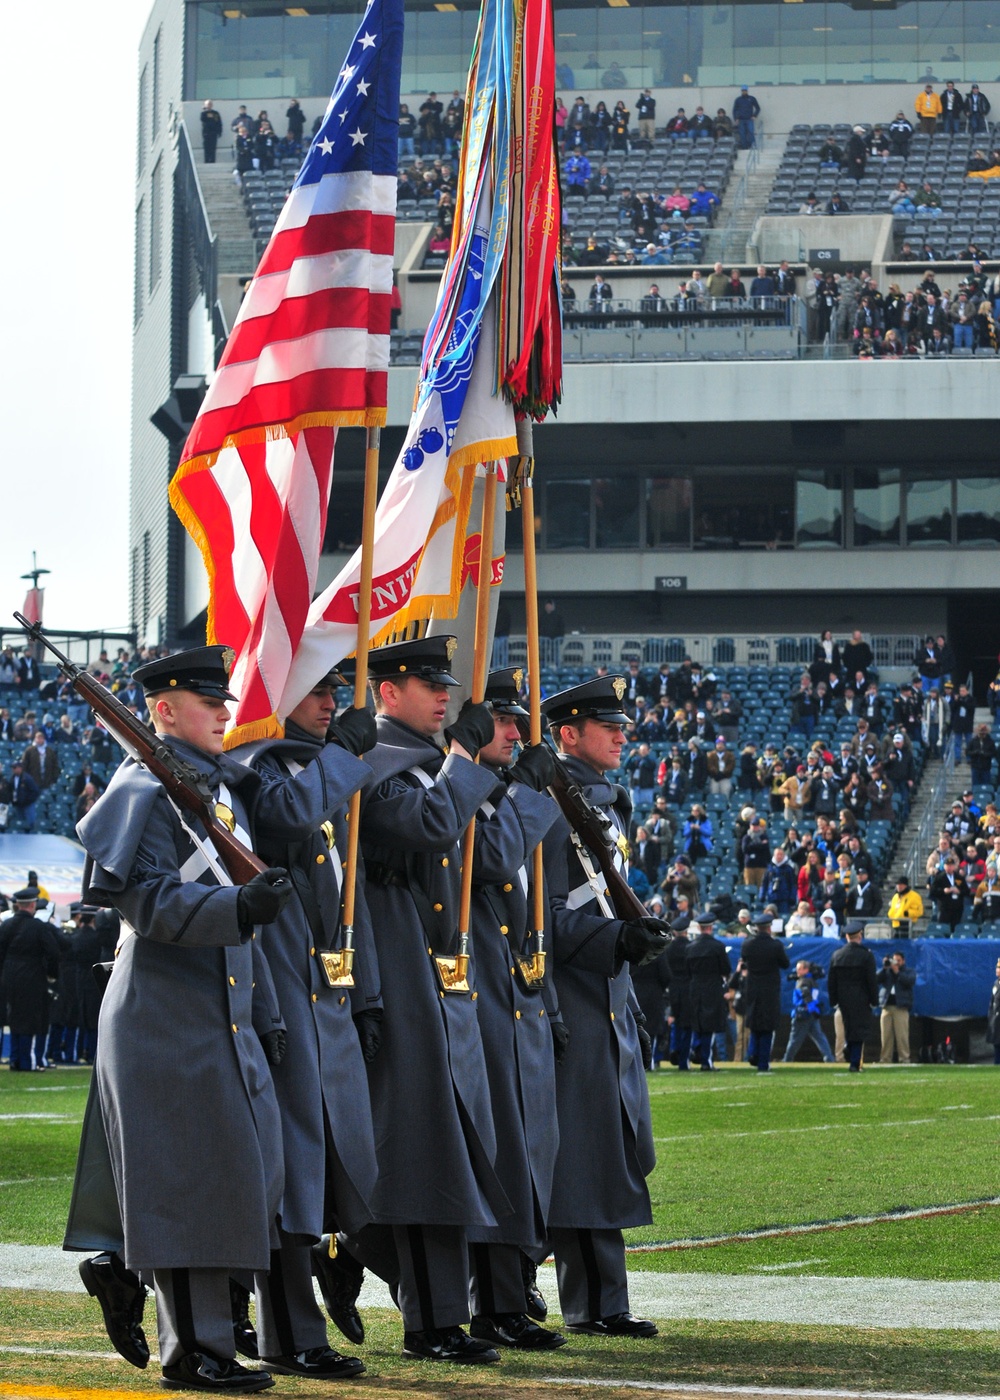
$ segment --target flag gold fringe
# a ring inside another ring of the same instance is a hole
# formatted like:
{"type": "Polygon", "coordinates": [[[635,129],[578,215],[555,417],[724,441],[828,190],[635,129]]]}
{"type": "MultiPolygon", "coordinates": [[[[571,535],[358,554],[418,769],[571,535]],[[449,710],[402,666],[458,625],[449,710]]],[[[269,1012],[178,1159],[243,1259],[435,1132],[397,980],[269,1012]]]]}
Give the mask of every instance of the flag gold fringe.
{"type": "Polygon", "coordinates": [[[458,449],[453,450],[449,457],[448,469],[459,469],[469,466],[476,466],[484,462],[504,459],[517,454],[517,443],[516,436],[489,440],[481,440],[458,449]]]}
{"type": "MultiPolygon", "coordinates": [[[[200,552],[207,575],[209,586],[206,627],[206,642],[210,645],[220,644],[216,633],[215,597],[216,581],[215,560],[204,527],[180,488],[180,478],[184,468],[180,467],[170,483],[168,493],[172,508],[200,552]]],[[[229,645],[229,639],[224,639],[222,645],[229,645]]]]}
{"type": "Polygon", "coordinates": [[[192,472],[212,468],[222,451],[229,447],[282,440],[311,427],[385,427],[387,419],[386,407],[370,407],[366,409],[302,414],[286,423],[267,425],[242,430],[225,438],[219,449],[210,453],[204,453],[181,462],[172,480],[171,487],[192,472]]]}
{"type": "Polygon", "coordinates": [[[285,729],[275,712],[267,718],[238,724],[224,736],[223,746],[226,752],[246,743],[269,739],[284,739],[285,729]]]}

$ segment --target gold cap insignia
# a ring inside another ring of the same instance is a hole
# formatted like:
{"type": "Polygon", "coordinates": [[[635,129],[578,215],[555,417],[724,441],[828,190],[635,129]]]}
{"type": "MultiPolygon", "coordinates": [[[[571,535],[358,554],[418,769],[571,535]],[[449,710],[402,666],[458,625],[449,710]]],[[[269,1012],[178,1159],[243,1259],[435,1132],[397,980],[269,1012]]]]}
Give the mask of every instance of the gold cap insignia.
{"type": "Polygon", "coordinates": [[[449,636],[446,640],[446,654],[448,662],[451,662],[457,649],[458,643],[457,638],[449,636]]]}
{"type": "Polygon", "coordinates": [[[520,668],[516,668],[512,674],[512,680],[516,689],[520,690],[524,677],[524,671],[520,668]]]}
{"type": "Polygon", "coordinates": [[[614,678],[612,682],[612,687],[620,704],[625,693],[628,684],[624,678],[619,676],[614,678]]]}
{"type": "Polygon", "coordinates": [[[231,834],[235,832],[236,824],[235,814],[231,808],[222,802],[217,802],[215,806],[215,814],[218,820],[228,829],[231,834]]]}
{"type": "Polygon", "coordinates": [[[222,661],[227,677],[231,674],[232,668],[235,662],[236,656],[234,649],[230,647],[225,647],[222,653],[222,661]]]}

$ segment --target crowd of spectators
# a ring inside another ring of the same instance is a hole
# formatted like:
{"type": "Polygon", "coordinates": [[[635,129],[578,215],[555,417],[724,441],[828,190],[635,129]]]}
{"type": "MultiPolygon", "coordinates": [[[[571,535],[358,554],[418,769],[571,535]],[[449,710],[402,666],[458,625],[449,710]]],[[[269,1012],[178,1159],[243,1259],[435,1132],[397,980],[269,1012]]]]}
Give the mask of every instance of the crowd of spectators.
{"type": "Polygon", "coordinates": [[[996,318],[1000,300],[1000,275],[988,274],[977,259],[954,287],[941,285],[934,267],[927,267],[916,286],[904,292],[899,282],[891,282],[884,294],[868,270],[848,268],[841,274],[814,269],[806,279],[805,293],[810,340],[846,341],[858,357],[871,358],[948,355],[957,350],[997,352],[999,341],[996,318]]]}

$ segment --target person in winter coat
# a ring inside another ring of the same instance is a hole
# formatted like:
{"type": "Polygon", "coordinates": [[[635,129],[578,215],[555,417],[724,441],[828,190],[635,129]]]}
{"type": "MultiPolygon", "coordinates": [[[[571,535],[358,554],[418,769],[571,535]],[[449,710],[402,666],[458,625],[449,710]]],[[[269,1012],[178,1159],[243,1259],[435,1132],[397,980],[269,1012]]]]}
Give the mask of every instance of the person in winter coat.
{"type": "Polygon", "coordinates": [[[710,853],[713,847],[713,827],[704,807],[696,803],[691,809],[690,815],[683,828],[683,838],[685,850],[693,862],[710,853]]]}
{"type": "Polygon", "coordinates": [[[789,958],[783,943],[772,936],[772,917],[765,914],[754,921],[754,933],[744,941],[741,955],[747,974],[744,1016],[750,1031],[747,1059],[761,1073],[770,1073],[770,1059],[774,1034],[778,1027],[781,1014],[781,970],[789,967],[789,958]]]}
{"type": "Polygon", "coordinates": [[[892,1064],[894,1050],[901,1065],[910,1061],[909,1024],[917,973],[906,967],[904,953],[896,952],[890,957],[884,958],[881,969],[876,974],[879,987],[881,1046],[880,1063],[892,1064]]]}
{"type": "Polygon", "coordinates": [[[840,1010],[843,1021],[846,1056],[851,1072],[860,1072],[864,1045],[871,1025],[871,1012],[878,1002],[878,988],[875,959],[870,950],[862,946],[863,924],[859,922],[848,922],[845,926],[846,945],[835,952],[831,960],[828,983],[830,1002],[840,1010]]]}
{"type": "MultiPolygon", "coordinates": [[[[919,893],[911,888],[906,877],[901,875],[896,883],[896,889],[889,904],[887,915],[892,925],[897,937],[909,937],[913,922],[923,917],[924,911],[923,901],[919,893]]],[[[997,910],[1000,912],[1000,903],[997,910]]]]}
{"type": "Polygon", "coordinates": [[[35,917],[39,895],[37,887],[28,886],[14,894],[14,914],[0,925],[0,990],[8,1007],[8,1022],[10,1029],[10,1071],[28,1071],[46,1068],[45,1048],[50,1016],[48,978],[56,976],[60,949],[57,935],[50,925],[35,917]]]}
{"type": "Polygon", "coordinates": [[[997,755],[997,746],[993,739],[988,725],[982,724],[967,744],[966,753],[971,767],[971,782],[973,787],[988,786],[991,780],[992,764],[997,755]]]}
{"type": "Polygon", "coordinates": [[[698,929],[687,950],[687,965],[690,978],[691,1028],[691,1053],[704,1072],[714,1070],[712,1050],[713,1037],[727,1029],[728,1009],[724,994],[732,971],[727,952],[723,944],[713,936],[714,917],[710,910],[701,912],[689,932],[698,929]]]}
{"type": "Polygon", "coordinates": [[[751,820],[749,829],[741,841],[741,851],[744,885],[761,886],[770,862],[771,848],[763,818],[756,817],[751,820]]]}
{"type": "Polygon", "coordinates": [[[760,888],[761,898],[764,903],[774,903],[780,915],[787,916],[797,904],[797,879],[798,873],[794,865],[788,860],[784,850],[779,846],[773,853],[770,863],[765,872],[760,888]]]}

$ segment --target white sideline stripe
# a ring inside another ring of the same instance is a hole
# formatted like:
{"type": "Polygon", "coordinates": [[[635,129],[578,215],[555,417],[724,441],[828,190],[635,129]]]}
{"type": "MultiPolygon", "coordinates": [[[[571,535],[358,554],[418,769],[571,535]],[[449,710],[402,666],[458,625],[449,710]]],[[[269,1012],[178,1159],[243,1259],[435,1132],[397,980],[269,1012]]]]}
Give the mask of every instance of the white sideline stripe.
{"type": "Polygon", "coordinates": [[[702,1393],[723,1396],[810,1397],[814,1400],[983,1400],[982,1396],[946,1393],[878,1391],[855,1389],[817,1389],[796,1387],[721,1386],[694,1381],[690,1383],[576,1378],[541,1378],[539,1383],[566,1386],[585,1386],[612,1389],[628,1389],[672,1393],[702,1393]]]}
{"type": "MultiPolygon", "coordinates": [[[[848,1129],[871,1129],[872,1123],[847,1123],[841,1122],[800,1127],[773,1129],[744,1130],[722,1133],[723,1138],[730,1139],[763,1136],[777,1136],[820,1132],[841,1131],[848,1129]]],[[[879,1122],[877,1126],[881,1128],[907,1127],[933,1124],[940,1121],[934,1118],[920,1118],[916,1119],[879,1122]]],[[[704,1133],[672,1136],[658,1136],[653,1139],[657,1143],[673,1143],[704,1140],[704,1133]]],[[[984,1123],[1000,1120],[1000,1114],[975,1117],[966,1119],[968,1123],[980,1122],[984,1123]]]]}
{"type": "Polygon", "coordinates": [[[20,1113],[0,1114],[0,1121],[40,1120],[45,1121],[72,1121],[73,1115],[37,1112],[33,1113],[20,1113]]]}
{"type": "Polygon", "coordinates": [[[119,1361],[125,1359],[115,1352],[103,1352],[50,1348],[41,1348],[7,1345],[0,1344],[0,1353],[15,1354],[33,1356],[52,1356],[119,1361]]]}
{"type": "Polygon", "coordinates": [[[73,1173],[65,1173],[60,1175],[50,1176],[38,1176],[0,1180],[0,1188],[12,1187],[32,1184],[59,1182],[73,1179],[73,1173]]]}
{"type": "Polygon", "coordinates": [[[750,1242],[762,1239],[813,1233],[888,1222],[903,1221],[964,1213],[979,1209],[1000,1206],[1000,1196],[976,1200],[879,1213],[867,1216],[845,1216],[822,1220],[755,1229],[710,1237],[692,1237],[663,1242],[645,1243],[627,1246],[625,1251],[631,1254],[676,1251],[733,1243],[750,1242]]]}

